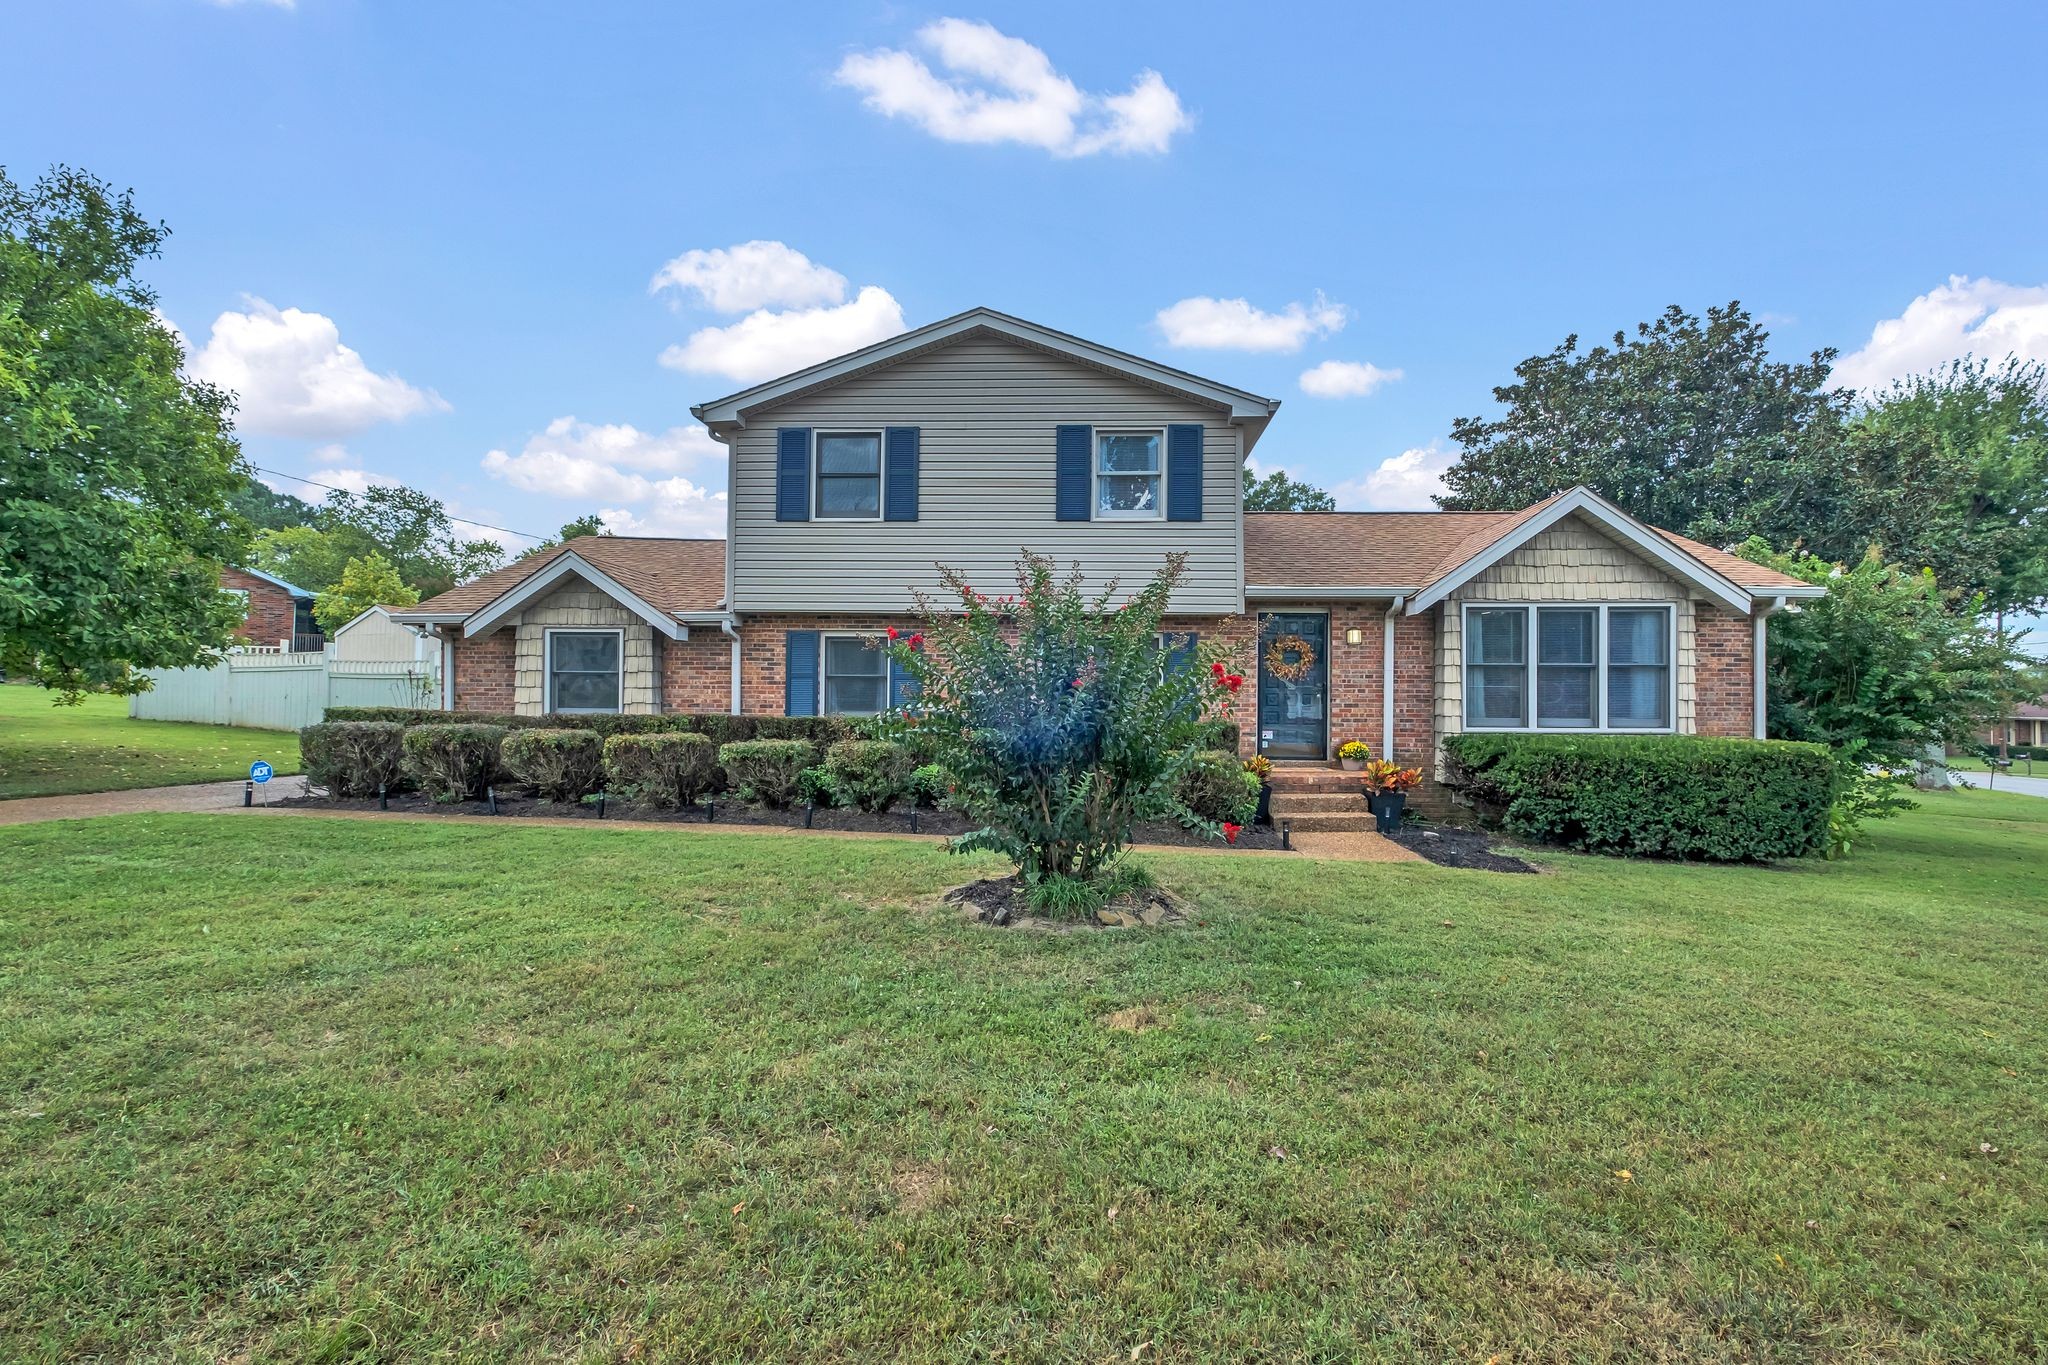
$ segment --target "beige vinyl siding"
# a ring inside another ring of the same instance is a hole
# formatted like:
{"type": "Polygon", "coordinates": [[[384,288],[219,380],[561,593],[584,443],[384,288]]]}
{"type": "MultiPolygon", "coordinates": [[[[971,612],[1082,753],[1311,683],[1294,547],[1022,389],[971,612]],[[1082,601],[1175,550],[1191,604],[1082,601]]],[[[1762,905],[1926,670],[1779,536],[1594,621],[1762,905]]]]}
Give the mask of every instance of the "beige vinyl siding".
{"type": "Polygon", "coordinates": [[[1695,733],[1695,615],[1689,587],[1581,518],[1574,516],[1541,533],[1451,595],[1442,606],[1438,633],[1436,722],[1439,735],[1463,731],[1462,605],[1471,602],[1667,602],[1676,604],[1676,732],[1695,733]]]}
{"type": "Polygon", "coordinates": [[[731,445],[733,608],[740,612],[901,612],[913,607],[913,589],[938,590],[937,562],[966,570],[974,584],[996,593],[1009,587],[1016,554],[1025,547],[1079,564],[1093,583],[1113,576],[1128,586],[1148,580],[1171,550],[1188,551],[1188,569],[1171,607],[1179,614],[1231,613],[1241,608],[1241,434],[1220,409],[986,334],[972,337],[750,415],[731,445]],[[1205,428],[1202,522],[1056,521],[1055,517],[1054,428],[1068,423],[1121,428],[1200,422],[1205,428]],[[776,522],[776,429],[868,430],[897,425],[921,428],[919,521],[776,522]]]}

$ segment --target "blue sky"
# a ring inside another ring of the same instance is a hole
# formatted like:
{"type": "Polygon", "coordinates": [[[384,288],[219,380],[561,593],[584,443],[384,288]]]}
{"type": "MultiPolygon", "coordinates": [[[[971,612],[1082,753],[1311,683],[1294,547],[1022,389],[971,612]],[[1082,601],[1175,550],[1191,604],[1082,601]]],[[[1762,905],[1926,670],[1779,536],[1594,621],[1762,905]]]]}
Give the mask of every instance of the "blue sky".
{"type": "Polygon", "coordinates": [[[1694,309],[1737,297],[1768,320],[1782,354],[1836,345],[1867,383],[1974,348],[2048,356],[2048,104],[2038,93],[2048,8],[2037,4],[1608,6],[784,5],[374,3],[370,0],[80,0],[13,11],[0,70],[0,152],[18,179],[61,159],[128,187],[175,235],[148,273],[203,371],[245,392],[245,449],[264,467],[348,483],[395,477],[441,494],[463,516],[536,533],[600,507],[623,529],[719,534],[724,465],[686,410],[788,361],[983,303],[1286,400],[1256,458],[1338,490],[1344,506],[1422,506],[1454,417],[1485,411],[1515,362],[1573,332],[1600,337],[1677,302],[1694,309]]]}

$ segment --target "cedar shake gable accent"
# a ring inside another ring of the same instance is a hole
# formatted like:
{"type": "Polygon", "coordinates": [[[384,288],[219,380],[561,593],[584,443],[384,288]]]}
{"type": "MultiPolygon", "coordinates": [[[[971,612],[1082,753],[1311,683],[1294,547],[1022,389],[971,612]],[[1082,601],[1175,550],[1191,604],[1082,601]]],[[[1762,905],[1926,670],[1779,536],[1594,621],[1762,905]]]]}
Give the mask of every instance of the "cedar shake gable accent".
{"type": "Polygon", "coordinates": [[[459,586],[415,606],[393,611],[394,619],[413,622],[462,620],[484,611],[570,554],[612,579],[651,608],[673,618],[719,612],[722,608],[725,576],[725,541],[616,536],[590,536],[573,539],[459,586]]]}

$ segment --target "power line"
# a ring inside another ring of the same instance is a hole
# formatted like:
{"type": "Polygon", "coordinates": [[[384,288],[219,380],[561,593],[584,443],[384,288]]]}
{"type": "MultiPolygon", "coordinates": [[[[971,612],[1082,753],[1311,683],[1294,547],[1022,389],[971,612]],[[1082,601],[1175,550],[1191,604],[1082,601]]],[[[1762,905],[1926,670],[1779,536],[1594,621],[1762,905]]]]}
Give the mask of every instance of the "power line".
{"type": "MultiPolygon", "coordinates": [[[[248,466],[257,472],[284,478],[330,492],[339,492],[354,495],[356,491],[322,483],[299,476],[258,466],[248,466]]],[[[550,538],[498,526],[446,513],[444,507],[444,513],[451,521],[484,529],[494,530],[539,542],[550,538]]]]}

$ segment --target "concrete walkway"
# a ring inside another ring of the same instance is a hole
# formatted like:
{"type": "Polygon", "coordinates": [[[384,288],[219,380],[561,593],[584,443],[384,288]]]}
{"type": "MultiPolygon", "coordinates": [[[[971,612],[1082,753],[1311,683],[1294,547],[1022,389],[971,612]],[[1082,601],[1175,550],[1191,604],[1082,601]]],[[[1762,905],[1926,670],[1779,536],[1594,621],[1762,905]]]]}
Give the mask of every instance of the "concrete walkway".
{"type": "MultiPolygon", "coordinates": [[[[264,805],[305,794],[304,777],[279,777],[258,790],[257,806],[243,808],[243,780],[103,793],[0,801],[0,825],[144,813],[210,813],[338,819],[395,820],[566,828],[663,830],[683,835],[711,833],[781,837],[800,836],[940,842],[946,836],[903,832],[809,831],[787,826],[609,819],[601,822],[573,817],[494,817],[486,815],[431,815],[264,805]]],[[[1149,850],[1248,857],[1303,857],[1334,861],[1395,862],[1423,861],[1417,854],[1374,833],[1295,834],[1296,851],[1210,848],[1197,845],[1135,845],[1149,850]]]]}
{"type": "MultiPolygon", "coordinates": [[[[62,796],[17,798],[0,801],[0,825],[139,813],[218,812],[242,809],[245,782],[242,778],[226,781],[62,796]]],[[[302,776],[279,777],[257,788],[257,802],[274,802],[304,794],[305,780],[302,776]]]]}

